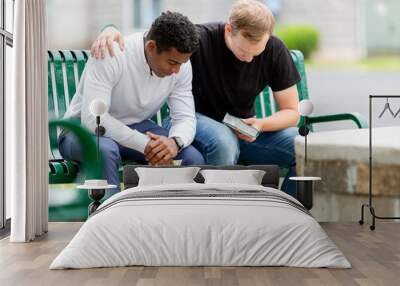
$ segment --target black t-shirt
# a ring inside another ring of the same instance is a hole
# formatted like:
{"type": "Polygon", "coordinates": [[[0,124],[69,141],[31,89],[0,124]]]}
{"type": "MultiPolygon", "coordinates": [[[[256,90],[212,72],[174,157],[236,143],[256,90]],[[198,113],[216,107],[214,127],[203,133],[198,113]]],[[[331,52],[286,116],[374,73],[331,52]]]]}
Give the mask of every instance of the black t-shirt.
{"type": "Polygon", "coordinates": [[[193,92],[196,111],[221,122],[226,113],[243,118],[255,116],[254,103],[257,95],[268,85],[274,91],[283,90],[297,83],[300,77],[288,50],[281,40],[273,36],[269,40],[264,51],[249,63],[239,61],[226,45],[224,38],[224,23],[219,22],[196,25],[200,36],[200,45],[198,50],[192,55],[191,60],[193,71],[193,92]]]}

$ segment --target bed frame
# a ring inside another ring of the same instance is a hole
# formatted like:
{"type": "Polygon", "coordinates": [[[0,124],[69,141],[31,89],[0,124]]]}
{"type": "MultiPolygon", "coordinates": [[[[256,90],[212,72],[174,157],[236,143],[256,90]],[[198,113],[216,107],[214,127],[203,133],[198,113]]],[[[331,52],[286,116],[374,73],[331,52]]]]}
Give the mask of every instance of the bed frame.
{"type": "MultiPolygon", "coordinates": [[[[263,170],[267,173],[263,176],[262,185],[267,187],[278,188],[279,182],[279,166],[275,165],[254,165],[246,166],[238,165],[224,166],[202,165],[189,166],[192,167],[198,167],[202,170],[208,169],[231,170],[247,170],[252,169],[259,170],[263,170]]],[[[139,179],[138,175],[134,169],[138,167],[153,168],[181,168],[178,166],[160,166],[156,167],[147,165],[125,165],[123,171],[123,180],[125,189],[135,187],[138,185],[139,179]]],[[[195,182],[200,183],[204,183],[204,179],[199,172],[195,178],[195,182]]]]}

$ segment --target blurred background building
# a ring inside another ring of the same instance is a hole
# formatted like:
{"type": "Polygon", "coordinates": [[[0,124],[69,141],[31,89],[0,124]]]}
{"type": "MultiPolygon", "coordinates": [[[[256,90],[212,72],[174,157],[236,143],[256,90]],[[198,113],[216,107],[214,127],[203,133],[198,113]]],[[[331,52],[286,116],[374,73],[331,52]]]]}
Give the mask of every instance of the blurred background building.
{"type": "Polygon", "coordinates": [[[358,0],[336,1],[304,0],[286,0],[281,2],[283,2],[280,22],[287,24],[306,23],[314,25],[321,36],[321,42],[319,55],[324,58],[337,59],[341,59],[345,58],[349,59],[360,58],[370,55],[386,53],[398,53],[400,49],[400,17],[397,16],[400,9],[400,1],[396,0],[358,0]]]}
{"type": "Polygon", "coordinates": [[[60,49],[63,48],[75,48],[77,49],[88,48],[104,26],[111,23],[117,26],[125,34],[147,29],[155,18],[164,10],[178,11],[190,17],[191,20],[196,23],[226,19],[231,5],[235,1],[229,0],[221,0],[217,1],[203,0],[194,1],[174,0],[104,0],[100,1],[96,0],[48,0],[48,12],[50,48],[60,49]]]}

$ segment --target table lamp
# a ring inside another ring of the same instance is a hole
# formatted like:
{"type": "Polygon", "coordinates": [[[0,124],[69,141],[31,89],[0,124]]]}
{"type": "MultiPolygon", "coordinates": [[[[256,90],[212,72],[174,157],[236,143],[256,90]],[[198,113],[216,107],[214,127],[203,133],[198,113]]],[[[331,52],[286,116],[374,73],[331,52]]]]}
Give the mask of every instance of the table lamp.
{"type": "MultiPolygon", "coordinates": [[[[100,178],[95,178],[97,179],[85,180],[83,185],[76,186],[79,189],[87,189],[89,196],[93,201],[88,208],[89,217],[93,212],[95,212],[100,205],[100,200],[104,197],[106,189],[116,188],[116,185],[112,185],[108,184],[107,180],[100,178]]],[[[97,98],[93,100],[90,104],[89,108],[90,112],[96,119],[96,126],[95,132],[97,139],[97,159],[98,161],[100,156],[99,143],[99,138],[104,135],[106,131],[104,127],[100,125],[100,117],[107,112],[108,108],[106,104],[103,100],[97,98]]]]}
{"type": "MultiPolygon", "coordinates": [[[[302,176],[296,177],[289,177],[290,180],[296,181],[296,197],[309,211],[313,206],[313,183],[322,179],[320,177],[302,176]]],[[[314,107],[311,101],[307,99],[303,99],[305,100],[300,101],[298,107],[299,114],[304,117],[304,122],[299,128],[299,134],[305,137],[305,154],[304,169],[306,168],[307,158],[307,136],[310,130],[308,124],[309,126],[309,120],[308,116],[313,112],[314,107]]]]}
{"type": "Polygon", "coordinates": [[[303,100],[299,102],[298,109],[299,112],[304,118],[303,126],[299,127],[299,133],[300,135],[305,137],[305,157],[304,155],[305,161],[305,165],[307,161],[307,136],[310,130],[308,126],[309,122],[308,121],[308,117],[313,111],[314,107],[313,103],[309,100],[307,99],[303,99],[303,100]]]}
{"type": "Polygon", "coordinates": [[[104,135],[105,133],[105,128],[102,126],[100,126],[100,117],[107,112],[108,107],[107,107],[106,103],[102,100],[97,98],[92,101],[89,107],[90,112],[96,119],[96,124],[97,126],[95,130],[95,133],[97,137],[97,154],[98,154],[97,158],[99,159],[99,137],[104,135]]]}

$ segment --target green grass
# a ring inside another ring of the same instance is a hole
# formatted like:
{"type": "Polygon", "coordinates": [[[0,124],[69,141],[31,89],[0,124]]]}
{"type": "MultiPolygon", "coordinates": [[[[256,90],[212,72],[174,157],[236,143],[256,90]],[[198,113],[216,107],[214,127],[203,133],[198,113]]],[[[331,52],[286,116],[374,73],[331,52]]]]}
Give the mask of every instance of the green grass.
{"type": "Polygon", "coordinates": [[[400,55],[398,56],[388,56],[370,57],[357,61],[349,61],[341,60],[333,61],[317,60],[313,59],[306,62],[307,67],[311,68],[320,69],[344,69],[357,70],[380,71],[400,71],[400,55]]]}

